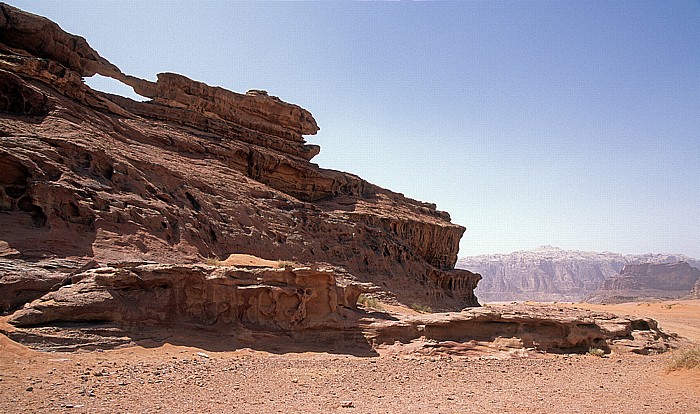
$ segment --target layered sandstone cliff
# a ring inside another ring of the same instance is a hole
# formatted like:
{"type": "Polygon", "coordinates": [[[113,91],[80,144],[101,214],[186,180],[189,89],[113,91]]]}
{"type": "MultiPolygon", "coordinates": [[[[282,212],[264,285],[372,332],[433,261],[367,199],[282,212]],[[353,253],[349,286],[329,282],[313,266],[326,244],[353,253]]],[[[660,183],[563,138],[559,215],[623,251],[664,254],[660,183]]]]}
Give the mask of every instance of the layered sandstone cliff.
{"type": "Polygon", "coordinates": [[[64,287],[49,293],[13,314],[10,322],[19,326],[30,326],[61,322],[114,322],[130,325],[182,325],[231,327],[242,325],[272,329],[292,330],[318,327],[335,322],[345,309],[355,309],[359,294],[363,291],[363,286],[356,283],[338,283],[333,269],[289,268],[262,268],[252,269],[224,266],[139,264],[123,265],[105,266],[91,269],[71,277],[63,283],[64,287]]]}
{"type": "Polygon", "coordinates": [[[585,299],[598,289],[604,281],[618,275],[625,265],[647,263],[674,263],[687,260],[693,267],[697,265],[697,260],[682,255],[656,254],[643,254],[635,255],[606,252],[597,252],[570,250],[549,246],[543,246],[532,250],[501,254],[485,255],[459,258],[456,266],[477,272],[483,276],[476,292],[481,301],[580,301],[585,299]]]}
{"type": "Polygon", "coordinates": [[[691,291],[690,296],[691,298],[700,299],[700,279],[699,279],[691,291]]]}
{"type": "Polygon", "coordinates": [[[650,263],[626,265],[619,274],[606,280],[602,284],[591,296],[588,300],[592,302],[624,302],[648,299],[677,299],[692,295],[695,287],[700,281],[700,270],[685,262],[663,263],[656,264],[650,263]]]}
{"type": "Polygon", "coordinates": [[[147,261],[163,264],[198,263],[209,257],[225,257],[232,253],[250,253],[267,259],[339,265],[359,281],[372,283],[404,303],[424,303],[443,310],[479,305],[473,292],[480,276],[465,270],[454,270],[458,247],[464,228],[450,222],[450,216],[432,204],[420,202],[371,184],[352,174],[324,169],[308,161],[320,150],[303,139],[319,130],[310,112],[260,91],[239,94],[170,73],[159,74],[156,83],[126,75],[91,48],[84,39],[65,32],[48,20],[0,3],[0,270],[0,311],[10,311],[38,298],[45,302],[78,287],[65,281],[92,268],[109,268],[108,264],[147,261]],[[82,80],[97,73],[124,82],[151,101],[141,102],[92,90],[82,80]]]}

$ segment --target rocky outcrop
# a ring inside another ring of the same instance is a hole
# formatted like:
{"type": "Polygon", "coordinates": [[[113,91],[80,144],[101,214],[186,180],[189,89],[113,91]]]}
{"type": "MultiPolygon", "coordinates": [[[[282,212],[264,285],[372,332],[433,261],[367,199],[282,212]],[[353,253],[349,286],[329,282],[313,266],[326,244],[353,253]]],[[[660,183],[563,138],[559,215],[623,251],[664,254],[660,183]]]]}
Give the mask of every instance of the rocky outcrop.
{"type": "Polygon", "coordinates": [[[699,299],[700,299],[700,280],[698,280],[693,288],[690,293],[690,298],[699,299]]]}
{"type": "Polygon", "coordinates": [[[319,129],[312,115],[301,107],[281,101],[279,98],[257,91],[243,95],[218,87],[212,87],[203,83],[194,81],[182,75],[171,73],[160,73],[155,83],[129,76],[125,76],[120,79],[132,87],[137,94],[153,99],[152,103],[185,110],[161,113],[164,118],[176,114],[186,116],[183,118],[174,116],[170,119],[198,126],[202,125],[201,119],[196,115],[202,115],[208,118],[203,124],[207,126],[209,119],[215,122],[220,120],[227,129],[238,126],[277,138],[280,142],[272,141],[265,146],[279,146],[278,150],[300,156],[306,153],[306,159],[310,159],[318,152],[318,148],[300,145],[304,142],[303,135],[316,134],[319,129]],[[291,148],[295,143],[298,148],[296,154],[291,148]],[[283,143],[287,143],[289,147],[282,147],[283,143]]]}
{"type": "Polygon", "coordinates": [[[46,115],[48,111],[46,96],[39,91],[24,84],[20,78],[12,73],[4,70],[0,70],[0,110],[7,112],[28,115],[46,115]]]}
{"type": "Polygon", "coordinates": [[[465,354],[485,348],[512,351],[531,350],[558,353],[584,353],[595,347],[605,352],[631,352],[641,354],[659,353],[675,346],[674,338],[660,330],[653,319],[626,316],[622,317],[607,313],[592,312],[573,308],[515,305],[506,305],[470,309],[457,313],[423,315],[388,321],[375,321],[366,328],[367,336],[376,347],[403,345],[413,353],[436,353],[465,354]]]}
{"type": "Polygon", "coordinates": [[[232,253],[254,254],[268,259],[341,266],[361,282],[373,283],[404,303],[426,303],[439,310],[479,305],[473,292],[480,275],[454,269],[458,245],[465,228],[450,222],[450,216],[428,203],[419,202],[371,184],[352,174],[324,169],[308,161],[320,150],[304,142],[304,134],[314,134],[319,128],[309,112],[257,89],[241,95],[170,73],[159,74],[156,83],[126,75],[91,48],[84,39],[68,34],[48,20],[0,3],[0,256],[11,260],[20,273],[34,265],[44,270],[24,275],[39,274],[48,281],[38,289],[34,278],[0,274],[0,312],[11,311],[46,293],[52,283],[63,280],[93,260],[99,264],[147,261],[164,264],[201,263],[208,257],[225,257],[232,253]],[[122,81],[152,101],[140,102],[92,90],[81,79],[96,73],[122,81]],[[52,269],[49,264],[56,259],[74,263],[68,268],[52,269]]]}
{"type": "Polygon", "coordinates": [[[477,296],[483,301],[581,301],[593,293],[604,281],[617,275],[626,264],[653,263],[672,263],[683,261],[698,264],[695,260],[682,255],[657,254],[629,255],[605,252],[601,253],[562,249],[549,246],[544,246],[530,251],[521,251],[505,254],[486,255],[460,258],[456,267],[470,270],[483,276],[476,291],[477,296]]]}
{"type": "Polygon", "coordinates": [[[350,284],[333,290],[332,271],[319,272],[311,269],[259,269],[221,268],[214,270],[206,266],[189,266],[183,271],[176,266],[138,265],[126,270],[107,267],[84,273],[76,282],[33,302],[13,316],[11,328],[0,324],[0,330],[13,339],[40,350],[63,351],[79,349],[104,349],[146,341],[153,347],[154,340],[185,344],[196,343],[204,336],[231,349],[246,347],[268,351],[296,347],[316,349],[321,342],[326,350],[336,347],[351,348],[367,355],[388,354],[481,356],[491,354],[522,356],[542,352],[575,354],[587,352],[657,354],[679,346],[684,340],[663,332],[652,319],[558,307],[511,305],[466,309],[460,312],[414,315],[361,312],[351,309],[358,291],[368,287],[350,284]]]}
{"type": "Polygon", "coordinates": [[[241,325],[274,330],[294,330],[331,325],[343,316],[343,309],[355,309],[359,294],[365,290],[358,283],[338,284],[332,269],[288,268],[277,269],[267,268],[248,269],[228,266],[133,264],[97,268],[73,275],[60,288],[41,297],[13,314],[9,322],[18,326],[46,325],[67,322],[114,322],[124,325],[152,325],[156,324],[210,326],[235,328],[241,325]]]}
{"type": "Polygon", "coordinates": [[[607,302],[611,303],[653,299],[675,299],[690,296],[700,280],[700,270],[685,262],[676,263],[650,263],[625,265],[619,274],[604,281],[600,287],[588,298],[588,302],[607,302]]]}
{"type": "Polygon", "coordinates": [[[66,33],[55,23],[45,18],[28,13],[2,3],[0,7],[0,31],[4,46],[24,50],[34,56],[54,61],[64,67],[69,68],[82,77],[89,77],[97,73],[113,77],[121,73],[118,68],[110,63],[89,46],[84,38],[66,33]]]}
{"type": "Polygon", "coordinates": [[[369,292],[407,304],[419,303],[447,311],[479,306],[474,292],[481,275],[455,268],[459,241],[465,230],[432,204],[417,201],[371,184],[352,174],[324,169],[309,162],[320,150],[303,138],[319,129],[310,112],[256,89],[243,95],[201,83],[176,74],[162,73],[154,83],[125,74],[78,38],[45,19],[0,3],[0,311],[12,314],[2,318],[0,329],[13,338],[42,349],[74,349],[83,345],[106,347],[146,339],[151,345],[164,338],[188,344],[197,336],[215,333],[218,341],[263,349],[269,339],[323,343],[330,338],[361,343],[360,350],[424,340],[425,348],[452,353],[478,345],[562,352],[585,352],[589,346],[614,351],[625,347],[640,353],[666,350],[670,341],[652,321],[586,313],[558,314],[558,310],[488,309],[409,317],[354,309],[360,293],[369,292]],[[151,101],[140,102],[92,90],[81,79],[98,73],[121,81],[151,101]],[[229,258],[217,266],[201,264],[208,258],[223,258],[233,253],[264,266],[240,266],[229,258]],[[269,260],[250,259],[252,254],[269,260]]]}
{"type": "Polygon", "coordinates": [[[70,258],[48,258],[41,260],[27,261],[14,257],[11,253],[0,258],[0,307],[0,312],[17,308],[38,298],[50,291],[56,290],[67,283],[73,275],[98,266],[97,262],[93,260],[86,262],[80,259],[70,258]]]}

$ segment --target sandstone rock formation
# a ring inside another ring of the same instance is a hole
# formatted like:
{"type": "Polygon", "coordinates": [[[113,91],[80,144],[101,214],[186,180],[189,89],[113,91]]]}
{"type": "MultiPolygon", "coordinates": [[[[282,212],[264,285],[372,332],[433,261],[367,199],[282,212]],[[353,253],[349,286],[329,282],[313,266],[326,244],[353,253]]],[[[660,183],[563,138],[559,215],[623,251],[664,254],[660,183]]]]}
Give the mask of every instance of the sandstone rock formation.
{"type": "Polygon", "coordinates": [[[460,258],[457,263],[457,267],[480,273],[483,277],[476,292],[480,300],[487,302],[494,301],[522,301],[526,300],[543,301],[581,301],[594,292],[604,281],[617,275],[626,264],[653,263],[671,263],[686,261],[695,265],[699,264],[696,260],[682,255],[653,254],[637,255],[627,255],[605,252],[601,253],[562,249],[549,246],[543,246],[530,251],[520,251],[507,254],[486,255],[460,258]]]}
{"type": "Polygon", "coordinates": [[[574,308],[518,305],[502,305],[468,309],[458,313],[423,315],[393,320],[375,321],[366,328],[368,338],[377,346],[391,345],[398,341],[405,344],[418,341],[418,349],[413,348],[412,352],[441,352],[455,354],[466,354],[481,347],[489,347],[504,350],[519,350],[526,349],[557,353],[584,353],[593,348],[598,348],[606,352],[660,353],[675,345],[673,338],[661,331],[653,319],[634,317],[621,317],[608,313],[593,312],[574,308]]]}
{"type": "Polygon", "coordinates": [[[698,281],[693,288],[689,296],[692,298],[700,299],[700,280],[698,280],[698,281]]]}
{"type": "Polygon", "coordinates": [[[332,269],[288,268],[277,269],[265,268],[250,269],[226,266],[137,264],[121,264],[116,267],[104,266],[71,276],[61,287],[32,302],[12,315],[9,322],[20,327],[65,322],[116,322],[123,325],[190,325],[234,328],[240,325],[269,329],[295,330],[303,328],[316,328],[334,322],[343,315],[343,310],[356,308],[358,295],[365,290],[362,284],[338,282],[332,269]]]}
{"type": "Polygon", "coordinates": [[[635,301],[649,299],[676,299],[691,295],[700,280],[700,270],[685,262],[676,263],[660,263],[656,264],[650,263],[625,265],[620,274],[605,280],[599,288],[588,298],[589,302],[602,302],[615,303],[635,301]]]}
{"type": "Polygon", "coordinates": [[[660,330],[654,320],[642,317],[622,316],[573,308],[518,305],[504,305],[465,309],[460,312],[415,315],[359,312],[352,309],[351,303],[365,286],[349,285],[333,290],[331,280],[334,272],[319,272],[309,269],[245,270],[230,267],[212,270],[210,266],[188,266],[184,269],[166,265],[136,265],[124,271],[113,268],[85,272],[82,279],[71,285],[71,291],[61,289],[16,312],[11,321],[16,327],[0,329],[11,338],[37,349],[56,351],[99,348],[103,349],[138,343],[166,342],[192,344],[206,337],[230,350],[246,347],[264,350],[289,349],[318,349],[320,343],[325,351],[336,347],[365,355],[389,354],[434,355],[447,354],[464,356],[489,354],[526,355],[531,352],[570,353],[586,353],[593,347],[608,353],[657,354],[678,346],[683,341],[660,330]],[[264,274],[265,282],[259,285],[254,279],[264,274]]]}
{"type": "MultiPolygon", "coordinates": [[[[81,289],[101,283],[133,283],[141,288],[133,270],[115,270],[108,264],[150,262],[173,265],[159,286],[168,297],[180,296],[182,279],[201,287],[206,270],[181,265],[204,262],[207,257],[226,257],[232,253],[252,254],[271,260],[287,260],[299,263],[326,263],[342,267],[358,281],[372,283],[402,303],[428,303],[436,309],[457,309],[478,304],[473,292],[480,275],[454,268],[459,241],[465,230],[432,204],[416,201],[369,183],[352,174],[324,169],[309,161],[320,149],[304,142],[304,136],[319,130],[310,112],[260,91],[239,94],[193,81],[181,75],[162,73],[154,83],[126,75],[91,48],[84,39],[67,33],[48,20],[0,3],[0,260],[0,312],[12,311],[35,299],[43,298],[31,308],[37,322],[57,311],[47,305],[71,293],[83,298],[81,289]],[[140,102],[92,90],[81,79],[98,73],[122,81],[152,101],[140,102]],[[83,282],[74,279],[88,271],[83,282]],[[104,274],[115,271],[111,279],[104,274]]],[[[128,297],[123,295],[104,303],[125,304],[128,297]]]]}
{"type": "Polygon", "coordinates": [[[239,94],[199,83],[177,74],[159,74],[156,83],[126,75],[91,48],[84,39],[68,34],[52,22],[0,3],[0,311],[11,313],[0,322],[0,328],[10,337],[41,349],[67,350],[82,347],[108,347],[141,341],[195,341],[199,336],[217,334],[215,343],[264,349],[274,341],[320,344],[330,340],[352,343],[365,352],[395,343],[421,347],[428,352],[464,353],[476,346],[562,352],[584,352],[592,345],[606,350],[659,351],[671,346],[670,338],[659,331],[653,321],[582,312],[567,313],[556,309],[491,308],[421,316],[410,316],[355,310],[359,293],[370,292],[408,304],[417,303],[451,311],[478,305],[474,292],[480,275],[455,268],[459,240],[465,231],[434,205],[413,200],[371,184],[351,174],[321,168],[309,162],[320,149],[304,142],[304,136],[319,129],[310,113],[259,90],[239,94]],[[89,89],[81,78],[97,73],[120,80],[151,101],[139,102],[89,89]]]}

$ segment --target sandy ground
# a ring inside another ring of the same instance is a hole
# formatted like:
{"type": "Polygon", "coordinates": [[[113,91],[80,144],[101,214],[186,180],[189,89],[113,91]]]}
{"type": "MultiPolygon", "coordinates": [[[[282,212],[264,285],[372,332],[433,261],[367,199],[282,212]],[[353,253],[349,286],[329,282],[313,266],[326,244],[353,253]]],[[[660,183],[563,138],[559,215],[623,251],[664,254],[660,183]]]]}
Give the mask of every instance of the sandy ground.
{"type": "Polygon", "coordinates": [[[220,264],[230,266],[264,267],[277,268],[284,264],[284,262],[278,261],[274,261],[260,258],[256,256],[245,254],[231,254],[228,258],[220,262],[220,264]]]}
{"type": "Polygon", "coordinates": [[[582,303],[567,305],[587,309],[622,314],[651,317],[659,322],[659,326],[668,332],[672,332],[680,335],[700,344],[700,299],[693,300],[652,302],[638,302],[608,305],[603,305],[582,303]]]}
{"type": "MultiPolygon", "coordinates": [[[[375,413],[601,413],[700,413],[700,370],[665,372],[669,354],[652,356],[614,355],[608,357],[532,354],[526,357],[497,358],[486,354],[479,357],[397,356],[388,351],[377,357],[359,357],[341,353],[297,353],[273,354],[245,349],[226,352],[213,352],[200,349],[166,344],[98,352],[44,353],[32,351],[0,335],[0,410],[7,413],[46,412],[94,413],[199,412],[270,413],[308,412],[375,413]]],[[[604,310],[658,317],[663,328],[692,333],[700,326],[700,301],[640,304],[606,305],[574,305],[604,310]]]]}

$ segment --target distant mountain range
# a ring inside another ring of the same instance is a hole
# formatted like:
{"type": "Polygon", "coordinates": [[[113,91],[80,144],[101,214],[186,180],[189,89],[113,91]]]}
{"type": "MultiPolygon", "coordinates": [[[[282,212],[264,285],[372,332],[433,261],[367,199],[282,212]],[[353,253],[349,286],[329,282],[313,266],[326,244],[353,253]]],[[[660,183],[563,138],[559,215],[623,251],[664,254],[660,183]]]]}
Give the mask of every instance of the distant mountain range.
{"type": "Polygon", "coordinates": [[[570,250],[549,246],[543,246],[532,250],[515,252],[507,254],[498,254],[463,257],[458,259],[456,267],[479,273],[483,276],[475,292],[480,302],[533,300],[534,301],[582,301],[591,296],[606,280],[617,276],[626,264],[687,262],[694,267],[700,267],[700,260],[679,254],[648,254],[634,255],[606,252],[593,252],[570,250]]]}
{"type": "Polygon", "coordinates": [[[676,299],[691,296],[696,297],[696,287],[700,285],[700,269],[691,266],[687,261],[672,263],[655,263],[629,264],[625,265],[620,274],[605,280],[593,294],[584,299],[588,302],[601,303],[618,303],[650,298],[665,299],[676,299]]]}

